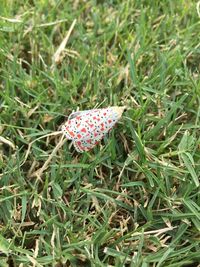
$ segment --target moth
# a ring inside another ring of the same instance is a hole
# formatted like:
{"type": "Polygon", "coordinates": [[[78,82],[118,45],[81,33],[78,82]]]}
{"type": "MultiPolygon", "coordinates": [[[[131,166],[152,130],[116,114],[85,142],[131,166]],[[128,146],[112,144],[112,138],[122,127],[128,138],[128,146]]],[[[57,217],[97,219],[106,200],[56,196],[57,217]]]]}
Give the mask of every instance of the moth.
{"type": "Polygon", "coordinates": [[[94,109],[82,111],[75,112],[71,114],[65,124],[62,125],[61,130],[64,134],[68,140],[72,140],[73,145],[78,152],[82,152],[91,150],[94,146],[98,144],[104,137],[114,126],[118,122],[121,117],[125,107],[119,107],[115,106],[111,107],[99,109],[94,109]]]}

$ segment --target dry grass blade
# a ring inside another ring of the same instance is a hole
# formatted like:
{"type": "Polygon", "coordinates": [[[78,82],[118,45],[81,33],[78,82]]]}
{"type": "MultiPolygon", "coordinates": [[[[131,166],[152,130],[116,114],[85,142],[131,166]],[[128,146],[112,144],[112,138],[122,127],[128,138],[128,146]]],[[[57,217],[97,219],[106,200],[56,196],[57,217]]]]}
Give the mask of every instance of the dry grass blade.
{"type": "Polygon", "coordinates": [[[56,153],[59,149],[59,148],[63,146],[63,145],[66,140],[67,139],[63,140],[64,139],[64,135],[63,134],[59,142],[56,146],[52,152],[49,156],[48,158],[40,169],[36,171],[32,174],[31,173],[30,177],[37,177],[41,178],[42,175],[45,169],[47,169],[48,166],[51,160],[56,153]]]}
{"type": "Polygon", "coordinates": [[[30,143],[29,142],[28,148],[26,152],[25,157],[23,161],[20,166],[23,166],[27,159],[30,153],[30,150],[33,144],[34,143],[39,140],[49,136],[58,135],[62,134],[62,131],[58,131],[51,133],[40,137],[34,140],[30,143]]]}
{"type": "Polygon", "coordinates": [[[61,58],[61,54],[65,48],[71,34],[77,21],[76,18],[71,25],[65,37],[56,51],[52,58],[53,63],[52,64],[51,68],[52,68],[55,66],[53,65],[59,63],[61,58]]]}
{"type": "Polygon", "coordinates": [[[5,138],[1,136],[0,137],[0,143],[3,143],[9,146],[14,150],[15,150],[15,146],[12,142],[5,138]]]}

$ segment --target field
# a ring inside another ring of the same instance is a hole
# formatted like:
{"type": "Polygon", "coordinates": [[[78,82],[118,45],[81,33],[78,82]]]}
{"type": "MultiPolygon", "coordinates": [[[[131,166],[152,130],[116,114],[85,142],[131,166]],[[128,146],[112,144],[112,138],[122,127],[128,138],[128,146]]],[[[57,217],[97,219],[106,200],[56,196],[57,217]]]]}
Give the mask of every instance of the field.
{"type": "Polygon", "coordinates": [[[25,0],[1,0],[0,5],[0,267],[82,266],[89,267],[163,267],[198,266],[200,259],[200,199],[199,184],[200,162],[200,75],[200,2],[183,0],[166,1],[130,0],[95,0],[25,0]],[[60,135],[49,135],[59,130],[72,111],[123,105],[128,106],[120,121],[101,143],[89,152],[78,153],[68,140],[49,158],[60,139],[60,135]],[[50,158],[42,172],[38,171],[50,158]]]}

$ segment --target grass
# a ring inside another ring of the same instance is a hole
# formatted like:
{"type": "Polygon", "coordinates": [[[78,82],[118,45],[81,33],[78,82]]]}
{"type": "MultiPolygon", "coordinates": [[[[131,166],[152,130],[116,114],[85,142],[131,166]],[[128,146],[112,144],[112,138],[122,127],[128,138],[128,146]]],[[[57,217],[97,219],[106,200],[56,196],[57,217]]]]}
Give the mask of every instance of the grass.
{"type": "Polygon", "coordinates": [[[145,0],[69,1],[59,0],[27,1],[1,0],[0,8],[0,149],[0,266],[57,266],[99,266],[162,267],[197,266],[200,261],[200,196],[199,192],[200,150],[199,128],[200,124],[200,80],[199,76],[200,64],[200,21],[197,1],[176,0],[172,1],[151,1],[145,0]],[[119,124],[103,142],[88,153],[78,154],[67,141],[54,157],[41,177],[31,176],[47,159],[58,142],[59,138],[54,136],[38,140],[33,145],[26,162],[22,165],[30,142],[41,136],[58,130],[72,110],[92,108],[97,105],[103,107],[114,105],[125,105],[129,107],[119,124]],[[64,51],[60,54],[57,63],[53,57],[74,21],[74,26],[70,34],[64,51]]]}

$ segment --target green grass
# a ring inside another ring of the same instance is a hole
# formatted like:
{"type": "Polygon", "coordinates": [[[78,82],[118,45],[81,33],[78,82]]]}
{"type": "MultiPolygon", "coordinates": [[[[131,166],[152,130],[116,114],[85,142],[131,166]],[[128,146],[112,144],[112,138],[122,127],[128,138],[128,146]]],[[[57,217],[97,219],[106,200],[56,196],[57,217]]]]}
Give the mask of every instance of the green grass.
{"type": "Polygon", "coordinates": [[[199,184],[200,162],[200,140],[199,136],[200,118],[200,19],[196,7],[197,1],[178,0],[170,1],[126,0],[89,1],[60,0],[26,1],[2,0],[0,4],[0,168],[0,266],[53,266],[146,267],[151,266],[162,267],[197,266],[200,261],[200,203],[199,184]],[[125,105],[129,107],[122,119],[109,136],[90,152],[79,155],[67,141],[54,157],[41,177],[30,176],[44,164],[59,140],[57,136],[40,139],[34,143],[26,162],[22,165],[30,142],[41,136],[58,130],[69,114],[78,108],[82,110],[92,108],[97,105],[103,107],[114,105],[125,105]],[[54,64],[52,58],[76,18],[76,23],[58,64],[54,64]]]}

